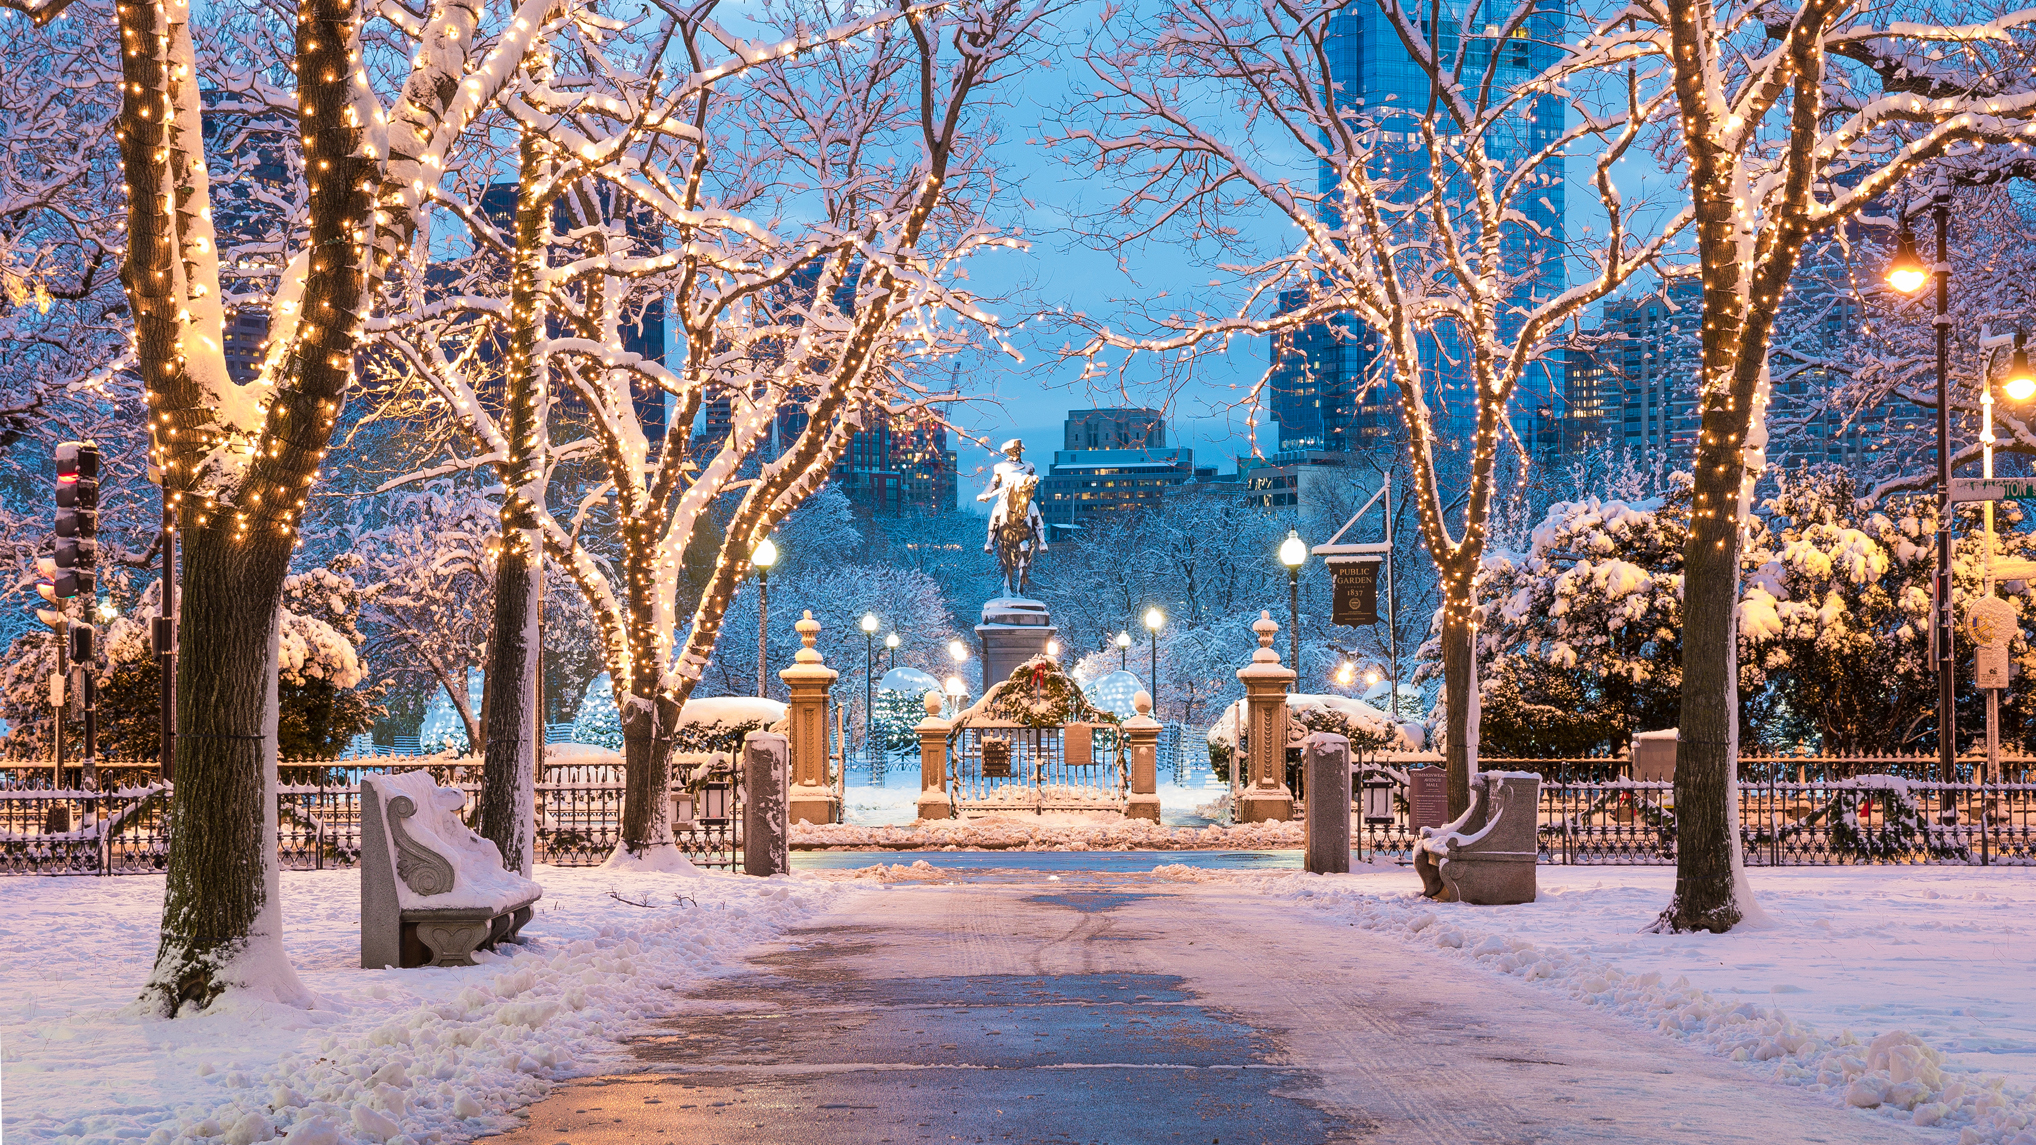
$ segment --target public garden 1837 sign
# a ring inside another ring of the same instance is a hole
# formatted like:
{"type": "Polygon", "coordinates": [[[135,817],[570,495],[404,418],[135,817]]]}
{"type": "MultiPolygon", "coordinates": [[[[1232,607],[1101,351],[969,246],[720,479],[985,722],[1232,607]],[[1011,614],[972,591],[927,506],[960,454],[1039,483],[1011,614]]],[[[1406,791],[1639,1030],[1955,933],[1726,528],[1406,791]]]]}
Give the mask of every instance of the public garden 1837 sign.
{"type": "Polygon", "coordinates": [[[1327,562],[1333,579],[1333,623],[1351,627],[1374,625],[1380,620],[1377,612],[1378,576],[1382,561],[1380,557],[1367,554],[1363,556],[1332,558],[1327,562]]]}

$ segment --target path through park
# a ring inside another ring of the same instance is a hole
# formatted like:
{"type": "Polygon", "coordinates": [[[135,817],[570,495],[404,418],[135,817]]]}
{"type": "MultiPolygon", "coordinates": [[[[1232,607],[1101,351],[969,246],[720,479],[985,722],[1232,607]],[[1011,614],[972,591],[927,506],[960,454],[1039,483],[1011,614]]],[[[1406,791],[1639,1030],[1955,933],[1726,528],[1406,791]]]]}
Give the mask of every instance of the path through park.
{"type": "Polygon", "coordinates": [[[1245,889],[1132,874],[942,871],[929,882],[872,887],[752,957],[745,972],[700,983],[688,1012],[631,1045],[640,1072],[585,1079],[555,1090],[502,1145],[764,1145],[906,1142],[1196,1142],[1289,1145],[1323,1142],[1531,1142],[1852,1143],[1915,1142],[1919,1135],[1750,1077],[1727,1063],[1527,985],[1432,957],[1245,889]]]}

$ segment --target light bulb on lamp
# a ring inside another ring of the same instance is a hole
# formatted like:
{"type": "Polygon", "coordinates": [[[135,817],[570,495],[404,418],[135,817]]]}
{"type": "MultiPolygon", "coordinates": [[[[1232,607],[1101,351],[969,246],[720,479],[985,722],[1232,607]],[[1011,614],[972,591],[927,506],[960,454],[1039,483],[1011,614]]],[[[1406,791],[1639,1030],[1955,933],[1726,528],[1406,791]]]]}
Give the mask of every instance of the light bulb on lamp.
{"type": "Polygon", "coordinates": [[[752,565],[767,572],[774,566],[778,559],[779,553],[776,544],[767,536],[755,548],[752,553],[752,565]]]}
{"type": "Polygon", "coordinates": [[[1354,665],[1345,660],[1337,669],[1335,675],[1335,682],[1340,686],[1348,687],[1353,682],[1355,671],[1354,665]]]}
{"type": "Polygon", "coordinates": [[[900,644],[900,637],[894,632],[886,636],[884,640],[885,647],[890,650],[894,650],[898,648],[900,644]]]}
{"type": "Polygon", "coordinates": [[[1298,537],[1297,530],[1290,529],[1288,536],[1281,544],[1278,551],[1278,556],[1281,563],[1290,569],[1297,569],[1305,562],[1307,555],[1307,544],[1298,537]]]}
{"type": "Polygon", "coordinates": [[[865,633],[873,635],[881,623],[873,613],[865,613],[861,619],[860,626],[865,633]]]}
{"type": "Polygon", "coordinates": [[[1120,649],[1124,649],[1129,647],[1132,641],[1127,630],[1120,632],[1114,640],[1115,645],[1120,649]]]}
{"type": "Polygon", "coordinates": [[[1143,618],[1144,625],[1152,632],[1156,634],[1165,624],[1165,615],[1156,606],[1148,609],[1143,618]]]}
{"type": "Polygon", "coordinates": [[[2008,374],[2003,386],[2004,393],[2013,401],[2023,402],[2036,395],[2036,371],[2032,371],[2027,352],[2023,345],[2024,335],[2018,332],[2015,338],[2015,347],[2008,374]]]}
{"type": "Polygon", "coordinates": [[[961,640],[957,639],[949,642],[948,651],[952,659],[957,663],[965,662],[968,658],[968,650],[961,640]]]}
{"type": "Polygon", "coordinates": [[[1896,290],[1905,294],[1912,294],[1923,286],[1929,275],[1929,271],[1918,254],[1913,233],[1905,225],[1898,237],[1897,250],[1885,273],[1886,281],[1896,290]]]}

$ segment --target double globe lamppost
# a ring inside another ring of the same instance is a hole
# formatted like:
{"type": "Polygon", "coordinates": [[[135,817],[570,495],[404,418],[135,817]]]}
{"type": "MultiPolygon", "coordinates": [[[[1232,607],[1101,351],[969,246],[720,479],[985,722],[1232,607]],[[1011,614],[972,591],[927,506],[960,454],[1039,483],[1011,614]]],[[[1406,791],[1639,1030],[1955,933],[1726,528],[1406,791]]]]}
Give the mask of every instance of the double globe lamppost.
{"type": "MultiPolygon", "coordinates": [[[[1895,253],[1884,272],[1887,283],[1900,294],[1913,295],[1935,279],[1934,315],[1938,506],[1937,555],[1932,623],[1939,688],[1938,709],[1940,781],[1949,785],[1955,778],[1955,687],[1953,641],[1955,619],[1952,589],[1952,500],[1949,395],[1949,343],[1951,320],[1948,309],[1951,267],[1948,253],[1949,195],[1941,192],[1932,200],[1931,211],[1935,234],[1935,262],[1928,265],[1921,259],[1914,234],[1904,213],[1895,253]]],[[[2018,333],[2004,393],[2017,402],[2036,396],[2036,375],[2030,371],[2023,335],[2018,333]]],[[[1991,477],[1991,387],[1982,366],[1982,403],[1984,419],[1985,477],[1991,477]]],[[[1953,811],[1953,794],[1946,788],[1939,809],[1948,817],[1953,811]]]]}

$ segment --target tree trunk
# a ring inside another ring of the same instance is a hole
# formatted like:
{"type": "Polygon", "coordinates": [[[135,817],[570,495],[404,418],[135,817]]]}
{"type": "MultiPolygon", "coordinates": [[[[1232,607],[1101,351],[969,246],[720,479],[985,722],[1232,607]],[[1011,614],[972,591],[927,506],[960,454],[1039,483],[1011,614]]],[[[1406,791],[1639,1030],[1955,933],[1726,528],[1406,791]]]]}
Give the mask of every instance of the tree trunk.
{"type": "Polygon", "coordinates": [[[1738,743],[1736,613],[1739,579],[1739,526],[1735,510],[1740,497],[1739,435],[1710,424],[1720,418],[1707,417],[1697,452],[1694,505],[1720,507],[1718,511],[1692,513],[1685,554],[1681,709],[1675,773],[1677,880],[1673,898],[1653,928],[1660,931],[1727,931],[1743,918],[1735,884],[1739,838],[1735,774],[1738,743]]]}
{"type": "Polygon", "coordinates": [[[478,833],[498,845],[506,867],[528,876],[534,859],[534,785],[540,748],[533,730],[537,670],[538,583],[543,571],[535,533],[527,532],[506,542],[497,564],[490,655],[484,671],[485,748],[478,813],[478,833]]]}
{"type": "Polygon", "coordinates": [[[184,535],[186,557],[177,682],[176,781],[171,803],[169,853],[159,954],[140,1001],[147,1011],[168,1018],[187,1006],[203,1009],[232,987],[257,986],[277,992],[280,1001],[302,994],[282,948],[276,869],[275,767],[278,616],[290,542],[233,538],[224,525],[184,535]]]}
{"type": "Polygon", "coordinates": [[[1472,603],[1469,577],[1444,569],[1441,577],[1445,600],[1440,641],[1443,661],[1446,722],[1444,741],[1448,801],[1451,818],[1462,816],[1470,807],[1470,778],[1477,768],[1472,731],[1474,673],[1471,616],[1472,603]]]}
{"type": "Polygon", "coordinates": [[[631,856],[640,857],[651,848],[671,844],[669,789],[673,743],[672,732],[677,720],[679,705],[667,699],[655,699],[633,694],[628,697],[620,716],[624,748],[626,775],[622,827],[622,848],[631,856]]]}

